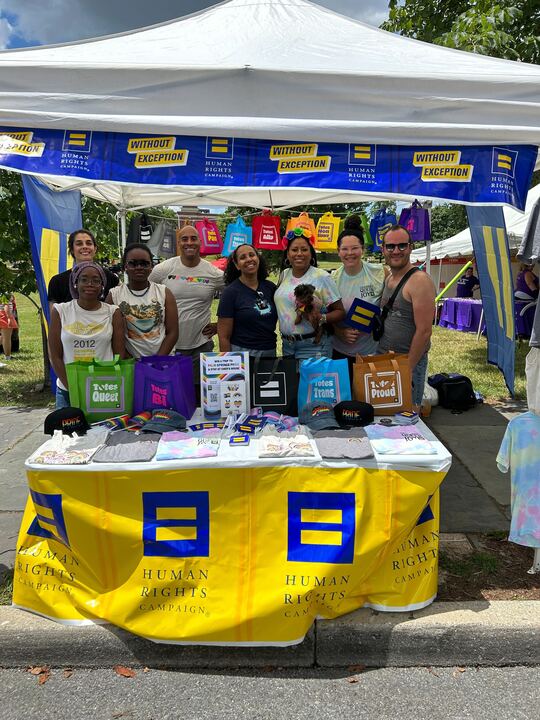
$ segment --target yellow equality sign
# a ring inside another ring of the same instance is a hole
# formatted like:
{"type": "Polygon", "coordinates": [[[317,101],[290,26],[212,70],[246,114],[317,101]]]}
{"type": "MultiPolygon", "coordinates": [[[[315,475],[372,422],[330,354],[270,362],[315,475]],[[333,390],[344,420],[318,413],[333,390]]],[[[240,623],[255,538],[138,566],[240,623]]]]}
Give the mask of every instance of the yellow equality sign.
{"type": "Polygon", "coordinates": [[[287,645],[300,642],[316,617],[333,618],[366,605],[383,610],[407,610],[421,608],[434,600],[437,584],[438,524],[438,490],[445,472],[294,467],[127,471],[121,467],[113,472],[29,470],[30,493],[18,541],[13,604],[61,621],[77,622],[106,621],[153,640],[190,643],[287,645]]]}

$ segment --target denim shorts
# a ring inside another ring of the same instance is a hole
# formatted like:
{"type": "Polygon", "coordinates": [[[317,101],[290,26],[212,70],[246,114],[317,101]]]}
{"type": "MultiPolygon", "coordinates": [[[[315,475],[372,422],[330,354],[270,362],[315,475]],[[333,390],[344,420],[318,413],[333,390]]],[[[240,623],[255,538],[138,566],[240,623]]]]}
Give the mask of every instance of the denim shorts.
{"type": "Polygon", "coordinates": [[[323,334],[320,344],[314,344],[313,339],[302,340],[298,340],[291,342],[283,338],[282,352],[283,356],[293,356],[297,359],[305,359],[317,357],[332,357],[332,340],[328,335],[323,334]]]}
{"type": "Polygon", "coordinates": [[[58,409],[64,408],[70,406],[69,393],[68,391],[61,388],[57,386],[56,389],[55,401],[56,401],[55,407],[58,409]]]}
{"type": "Polygon", "coordinates": [[[272,357],[276,356],[276,348],[268,350],[258,350],[246,348],[235,344],[231,344],[231,351],[240,352],[248,352],[251,357],[272,357]]]}
{"type": "Polygon", "coordinates": [[[412,399],[413,405],[420,406],[422,403],[424,389],[428,363],[428,354],[425,353],[412,371],[412,399]]]}

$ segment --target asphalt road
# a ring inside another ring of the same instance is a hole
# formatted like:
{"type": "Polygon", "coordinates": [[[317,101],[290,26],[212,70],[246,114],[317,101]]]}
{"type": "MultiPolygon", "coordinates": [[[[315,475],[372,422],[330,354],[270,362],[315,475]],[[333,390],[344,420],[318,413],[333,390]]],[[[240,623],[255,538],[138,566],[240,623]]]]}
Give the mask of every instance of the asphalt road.
{"type": "Polygon", "coordinates": [[[221,672],[138,671],[133,678],[120,677],[112,669],[76,670],[67,678],[64,670],[53,670],[45,683],[39,684],[39,677],[24,670],[0,670],[0,718],[8,720],[75,718],[79,720],[183,720],[233,719],[286,720],[312,718],[318,720],[427,720],[537,720],[539,716],[540,668],[515,667],[511,668],[433,668],[377,669],[360,672],[349,669],[328,671],[290,671],[269,668],[263,671],[221,672]]]}

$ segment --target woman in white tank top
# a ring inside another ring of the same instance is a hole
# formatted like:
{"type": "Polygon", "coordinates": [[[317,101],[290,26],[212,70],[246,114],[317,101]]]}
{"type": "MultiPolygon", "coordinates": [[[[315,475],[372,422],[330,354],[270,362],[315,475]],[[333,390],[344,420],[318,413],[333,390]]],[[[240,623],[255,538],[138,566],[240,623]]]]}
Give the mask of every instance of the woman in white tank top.
{"type": "Polygon", "coordinates": [[[105,302],[118,306],[124,318],[126,348],[129,354],[135,358],[157,355],[168,355],[174,351],[178,338],[178,314],[175,300],[171,291],[163,285],[149,281],[153,258],[148,246],[142,243],[135,243],[127,246],[123,254],[122,265],[128,281],[111,289],[105,302]]]}
{"type": "Polygon", "coordinates": [[[67,363],[82,360],[112,360],[115,354],[125,358],[124,324],[120,310],[115,306],[107,304],[101,301],[106,280],[105,272],[98,264],[91,262],[82,262],[72,272],[73,285],[77,296],[72,302],[54,304],[52,309],[49,333],[49,358],[57,377],[56,408],[69,406],[69,392],[65,367],[67,363]]]}

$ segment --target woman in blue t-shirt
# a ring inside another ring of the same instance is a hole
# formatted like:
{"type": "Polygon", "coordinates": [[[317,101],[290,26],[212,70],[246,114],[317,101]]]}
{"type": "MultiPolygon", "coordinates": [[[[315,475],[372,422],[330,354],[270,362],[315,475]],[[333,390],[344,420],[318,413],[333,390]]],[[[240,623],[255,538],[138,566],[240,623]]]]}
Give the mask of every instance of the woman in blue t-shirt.
{"type": "Polygon", "coordinates": [[[218,309],[218,322],[217,327],[220,351],[246,351],[252,356],[274,356],[276,352],[276,332],[277,314],[274,302],[275,284],[266,279],[268,274],[264,260],[251,245],[244,244],[237,247],[229,257],[225,275],[225,288],[222,293],[218,309]]]}

